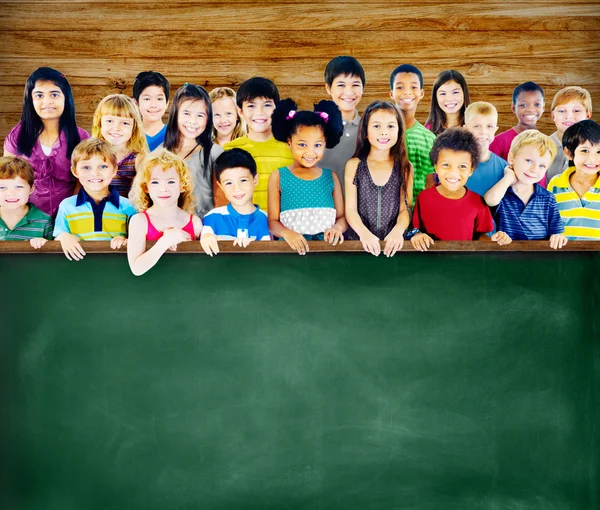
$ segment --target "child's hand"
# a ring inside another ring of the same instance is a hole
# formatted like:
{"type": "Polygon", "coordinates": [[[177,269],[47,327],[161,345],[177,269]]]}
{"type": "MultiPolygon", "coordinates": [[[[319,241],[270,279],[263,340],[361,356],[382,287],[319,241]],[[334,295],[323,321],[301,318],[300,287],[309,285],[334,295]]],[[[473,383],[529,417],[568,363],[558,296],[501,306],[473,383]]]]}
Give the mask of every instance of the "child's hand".
{"type": "Polygon", "coordinates": [[[111,249],[119,249],[127,244],[127,239],[122,236],[118,236],[111,239],[110,244],[111,249]]]}
{"type": "Polygon", "coordinates": [[[341,245],[344,239],[343,237],[343,233],[334,227],[325,230],[324,235],[324,240],[329,243],[335,246],[339,243],[341,245]]]}
{"type": "Polygon", "coordinates": [[[504,178],[505,178],[510,181],[510,186],[514,185],[517,181],[516,175],[512,166],[513,165],[508,165],[504,170],[504,178]]]}
{"type": "Polygon", "coordinates": [[[37,249],[41,248],[42,246],[46,244],[47,240],[48,239],[42,238],[33,238],[31,239],[30,240],[30,244],[32,248],[37,249]]]}
{"type": "Polygon", "coordinates": [[[252,240],[253,239],[247,236],[242,236],[240,237],[236,237],[236,238],[233,242],[233,246],[237,246],[236,245],[240,247],[245,248],[251,243],[252,240]]]}
{"type": "Polygon", "coordinates": [[[288,232],[283,236],[285,240],[292,249],[296,251],[301,255],[306,254],[309,250],[309,246],[307,241],[302,234],[296,232],[290,231],[288,234],[288,232]]]}
{"type": "Polygon", "coordinates": [[[86,254],[80,244],[78,237],[72,234],[66,232],[62,232],[57,238],[60,243],[64,253],[68,260],[73,261],[71,260],[77,261],[82,260],[86,254]]]}
{"type": "Polygon", "coordinates": [[[359,237],[365,251],[375,256],[379,255],[381,251],[380,242],[379,238],[370,232],[369,231],[368,235],[359,237]]]}
{"type": "Polygon", "coordinates": [[[176,246],[182,242],[188,241],[192,240],[190,234],[178,228],[169,228],[164,231],[163,235],[160,240],[164,243],[168,245],[172,251],[176,251],[176,246]]]}
{"type": "Polygon", "coordinates": [[[496,233],[492,235],[491,240],[493,242],[498,242],[499,245],[507,245],[511,243],[512,239],[506,233],[501,231],[497,231],[496,233]]]}
{"type": "Polygon", "coordinates": [[[205,253],[212,257],[214,255],[219,254],[218,240],[216,235],[212,234],[207,234],[202,236],[200,242],[203,249],[205,253]]]}
{"type": "Polygon", "coordinates": [[[404,232],[397,229],[393,229],[384,239],[385,243],[384,250],[384,255],[387,257],[391,257],[395,255],[395,253],[403,247],[404,238],[403,236],[404,232]]]}
{"type": "Polygon", "coordinates": [[[566,245],[568,241],[567,237],[561,234],[555,234],[550,237],[550,247],[554,249],[560,249],[566,245]]]}
{"type": "Polygon", "coordinates": [[[413,247],[417,250],[422,252],[426,251],[431,246],[435,244],[432,238],[426,234],[420,232],[411,238],[411,243],[413,247]]]}

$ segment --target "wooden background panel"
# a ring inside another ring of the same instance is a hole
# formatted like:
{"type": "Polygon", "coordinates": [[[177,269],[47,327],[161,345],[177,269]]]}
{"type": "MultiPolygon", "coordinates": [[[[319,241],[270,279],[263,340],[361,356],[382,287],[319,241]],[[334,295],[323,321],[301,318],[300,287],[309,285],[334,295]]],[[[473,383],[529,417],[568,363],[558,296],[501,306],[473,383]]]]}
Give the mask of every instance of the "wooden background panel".
{"type": "MultiPolygon", "coordinates": [[[[129,94],[136,73],[149,69],[161,71],[169,78],[174,89],[186,81],[210,88],[224,85],[236,87],[245,79],[259,74],[276,81],[283,97],[292,96],[303,108],[324,97],[323,74],[326,63],[337,54],[350,54],[360,59],[366,71],[367,83],[362,108],[372,100],[389,97],[389,73],[400,63],[414,63],[424,72],[426,97],[420,104],[418,119],[427,118],[432,83],[439,72],[453,67],[463,73],[468,81],[472,100],[490,100],[499,109],[501,130],[516,123],[510,108],[510,96],[514,85],[531,79],[546,89],[548,110],[554,93],[565,85],[581,85],[589,89],[593,99],[600,100],[599,66],[600,62],[600,2],[589,0],[514,2],[453,0],[449,5],[439,0],[424,0],[415,5],[399,0],[368,3],[358,0],[329,0],[300,4],[290,0],[270,0],[261,2],[182,0],[159,2],[151,0],[114,1],[110,0],[42,0],[38,1],[0,1],[5,26],[0,57],[0,140],[19,119],[23,85],[29,73],[43,64],[64,71],[73,86],[79,125],[90,130],[92,113],[98,101],[106,94],[120,92],[129,94]]],[[[545,133],[554,130],[548,111],[538,126],[545,133]]]]}

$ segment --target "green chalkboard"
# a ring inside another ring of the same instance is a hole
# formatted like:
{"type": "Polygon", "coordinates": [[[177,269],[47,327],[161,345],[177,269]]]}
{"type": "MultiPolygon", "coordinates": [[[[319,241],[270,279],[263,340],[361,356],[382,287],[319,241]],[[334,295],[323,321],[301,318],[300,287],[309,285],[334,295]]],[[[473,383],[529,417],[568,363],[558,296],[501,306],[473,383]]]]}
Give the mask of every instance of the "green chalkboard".
{"type": "Polygon", "coordinates": [[[123,255],[91,255],[75,264],[58,255],[5,255],[0,258],[2,440],[0,446],[3,508],[12,510],[331,509],[492,510],[589,510],[599,507],[600,445],[599,253],[410,254],[388,259],[361,254],[253,255],[169,255],[141,279],[131,275],[123,255]]]}

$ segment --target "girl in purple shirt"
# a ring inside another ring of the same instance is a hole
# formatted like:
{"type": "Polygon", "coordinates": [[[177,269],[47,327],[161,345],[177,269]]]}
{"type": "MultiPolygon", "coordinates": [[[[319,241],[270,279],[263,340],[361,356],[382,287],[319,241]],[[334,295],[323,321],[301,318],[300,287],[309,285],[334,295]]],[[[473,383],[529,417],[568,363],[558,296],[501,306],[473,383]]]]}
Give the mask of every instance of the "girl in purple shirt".
{"type": "Polygon", "coordinates": [[[53,69],[41,66],[28,77],[25,87],[21,120],[8,134],[4,142],[4,156],[18,156],[30,162],[34,169],[34,190],[30,197],[30,201],[45,213],[55,216],[61,201],[74,193],[76,181],[70,170],[70,159],[72,151],[80,141],[89,138],[89,133],[76,125],[74,104],[71,87],[64,75],[53,69]]]}

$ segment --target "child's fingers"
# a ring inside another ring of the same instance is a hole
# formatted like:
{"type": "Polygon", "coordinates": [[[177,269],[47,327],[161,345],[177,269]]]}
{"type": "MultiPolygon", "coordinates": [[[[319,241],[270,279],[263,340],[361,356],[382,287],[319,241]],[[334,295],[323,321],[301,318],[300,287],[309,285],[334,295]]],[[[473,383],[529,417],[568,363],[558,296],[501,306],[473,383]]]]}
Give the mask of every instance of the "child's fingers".
{"type": "Polygon", "coordinates": [[[568,241],[568,239],[564,236],[560,236],[560,245],[559,247],[561,248],[567,245],[568,241]]]}
{"type": "Polygon", "coordinates": [[[557,236],[553,235],[550,238],[550,246],[551,248],[556,250],[558,247],[559,242],[560,240],[557,236]]]}

